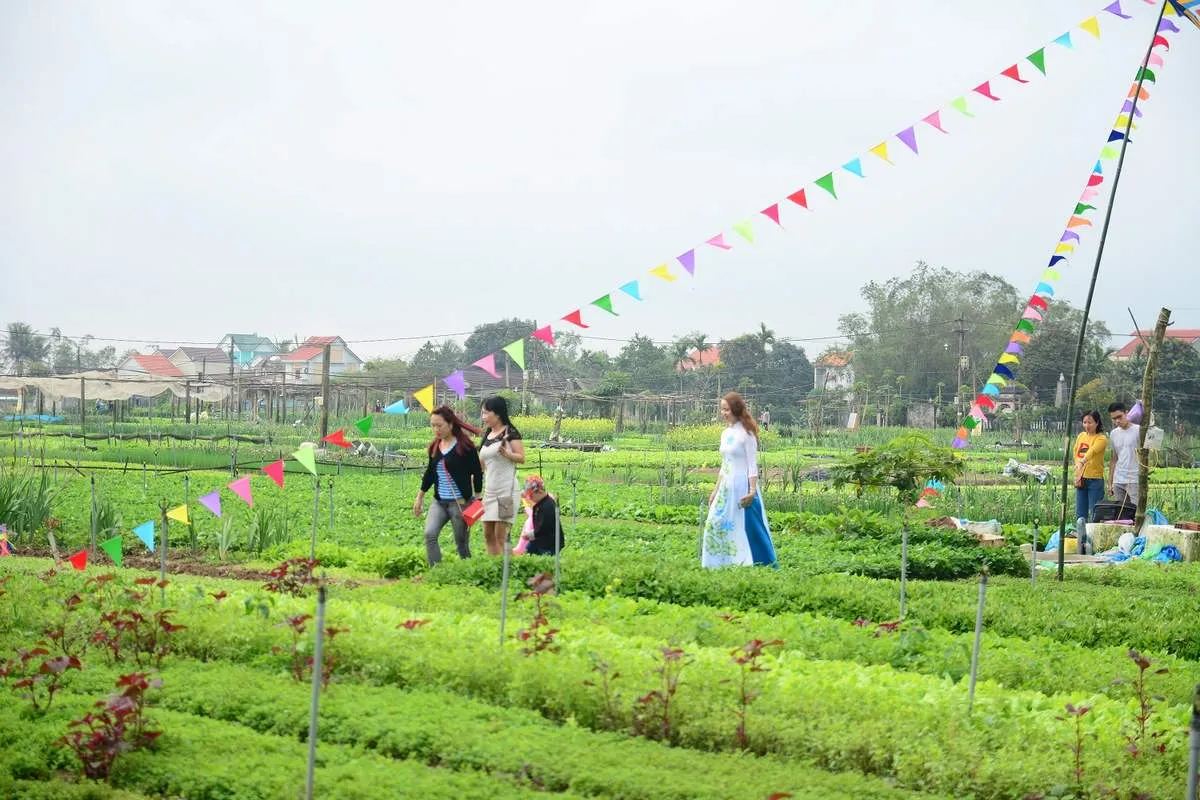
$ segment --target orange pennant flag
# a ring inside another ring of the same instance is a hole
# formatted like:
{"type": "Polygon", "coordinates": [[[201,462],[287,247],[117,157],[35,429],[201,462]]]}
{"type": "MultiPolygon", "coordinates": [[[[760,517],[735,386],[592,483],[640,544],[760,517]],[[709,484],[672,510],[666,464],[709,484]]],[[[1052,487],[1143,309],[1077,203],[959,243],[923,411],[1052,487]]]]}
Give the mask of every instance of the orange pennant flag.
{"type": "Polygon", "coordinates": [[[1069,228],[1073,228],[1083,226],[1093,226],[1093,222],[1081,216],[1072,216],[1066,227],[1069,228]]]}

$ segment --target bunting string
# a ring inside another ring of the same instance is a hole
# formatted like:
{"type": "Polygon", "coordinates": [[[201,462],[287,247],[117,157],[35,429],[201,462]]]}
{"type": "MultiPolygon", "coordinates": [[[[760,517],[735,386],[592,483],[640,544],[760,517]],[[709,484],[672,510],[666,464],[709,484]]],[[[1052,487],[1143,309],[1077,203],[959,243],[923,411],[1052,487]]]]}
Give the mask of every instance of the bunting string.
{"type": "MultiPolygon", "coordinates": [[[[1105,163],[1119,159],[1120,150],[1112,145],[1126,139],[1126,130],[1136,130],[1137,124],[1132,120],[1141,118],[1140,104],[1150,96],[1145,84],[1155,82],[1157,75],[1146,66],[1140,66],[1099,156],[1090,172],[1080,198],[1074,206],[1058,242],[1001,355],[956,432],[951,445],[957,449],[966,448],[970,435],[981,430],[986,423],[988,411],[995,411],[1002,390],[1016,378],[1016,369],[1044,317],[1055,294],[1055,285],[1061,278],[1060,268],[1069,266],[1071,256],[1084,235],[1095,226],[1087,215],[1098,208],[1091,202],[1097,199],[1106,180],[1105,163]]],[[[1170,43],[1164,36],[1180,29],[1165,17],[1161,22],[1147,63],[1162,68],[1165,62],[1158,50],[1169,51],[1170,43]]]]}

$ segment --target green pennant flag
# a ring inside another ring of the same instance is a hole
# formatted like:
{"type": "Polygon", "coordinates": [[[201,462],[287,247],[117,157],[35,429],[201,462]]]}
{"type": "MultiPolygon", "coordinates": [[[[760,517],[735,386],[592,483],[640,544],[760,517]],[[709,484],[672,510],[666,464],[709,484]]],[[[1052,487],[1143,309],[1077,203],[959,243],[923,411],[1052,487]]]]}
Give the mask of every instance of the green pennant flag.
{"type": "Polygon", "coordinates": [[[369,415],[353,423],[355,427],[361,431],[363,435],[368,435],[371,429],[373,421],[373,417],[369,415]]]}
{"type": "Polygon", "coordinates": [[[607,294],[590,303],[602,309],[615,316],[617,315],[613,308],[610,294],[607,294]]]}
{"type": "Polygon", "coordinates": [[[816,185],[828,192],[834,199],[838,199],[836,193],[834,186],[834,177],[832,173],[828,173],[815,181],[816,185]]]}
{"type": "Polygon", "coordinates": [[[120,536],[116,536],[105,541],[99,543],[99,548],[103,550],[110,558],[117,567],[121,567],[123,563],[122,541],[120,536]]]}
{"type": "Polygon", "coordinates": [[[997,374],[993,373],[989,378],[986,383],[990,385],[996,385],[1000,387],[1003,387],[1007,385],[1006,380],[1001,376],[997,374]]]}
{"type": "Polygon", "coordinates": [[[968,415],[964,418],[963,423],[963,427],[967,428],[968,430],[972,430],[977,427],[978,423],[976,418],[968,415]]]}
{"type": "Polygon", "coordinates": [[[1023,331],[1031,334],[1035,332],[1035,328],[1032,322],[1026,319],[1021,319],[1015,328],[1019,331],[1023,331]]]}
{"type": "Polygon", "coordinates": [[[732,225],[733,231],[737,233],[753,245],[754,242],[754,235],[750,220],[746,220],[732,225]]]}
{"type": "Polygon", "coordinates": [[[1139,69],[1136,79],[1134,80],[1139,80],[1152,83],[1156,82],[1154,72],[1145,67],[1139,69]]]}
{"type": "Polygon", "coordinates": [[[1032,64],[1044,75],[1046,74],[1044,48],[1040,48],[1036,51],[1028,56],[1027,60],[1032,64]]]}
{"type": "Polygon", "coordinates": [[[316,476],[317,474],[315,463],[315,448],[310,446],[306,447],[301,446],[297,451],[293,452],[292,457],[300,463],[309,471],[316,476]]]}
{"type": "Polygon", "coordinates": [[[1074,215],[1080,215],[1084,213],[1089,210],[1095,210],[1096,207],[1088,204],[1079,203],[1075,206],[1074,215]]]}
{"type": "Polygon", "coordinates": [[[1119,155],[1118,151],[1106,145],[1101,152],[1101,158],[1109,160],[1117,158],[1119,155]]]}
{"type": "Polygon", "coordinates": [[[524,339],[519,339],[504,347],[503,351],[509,355],[517,366],[523,370],[525,369],[524,348],[524,339]]]}
{"type": "Polygon", "coordinates": [[[965,116],[972,117],[975,115],[969,110],[965,97],[959,97],[951,101],[950,105],[956,110],[965,116]]]}

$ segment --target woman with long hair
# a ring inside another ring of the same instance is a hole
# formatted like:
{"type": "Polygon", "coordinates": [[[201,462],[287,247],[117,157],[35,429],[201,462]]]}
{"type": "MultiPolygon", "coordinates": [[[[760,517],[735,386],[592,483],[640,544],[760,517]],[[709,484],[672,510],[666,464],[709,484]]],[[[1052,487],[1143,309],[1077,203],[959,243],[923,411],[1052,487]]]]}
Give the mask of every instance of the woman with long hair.
{"type": "Polygon", "coordinates": [[[508,533],[515,520],[519,503],[516,465],[525,462],[525,453],[520,433],[512,423],[506,398],[492,395],[482,402],[481,415],[485,428],[479,451],[485,477],[483,497],[484,512],[482,522],[488,555],[502,555],[508,539],[508,533]]]}
{"type": "Polygon", "coordinates": [[[1097,410],[1085,412],[1082,418],[1083,430],[1076,438],[1074,449],[1074,481],[1076,489],[1076,518],[1081,517],[1090,521],[1092,510],[1105,496],[1105,453],[1107,449],[1108,439],[1104,432],[1101,415],[1097,410]]]}
{"type": "Polygon", "coordinates": [[[758,428],[743,399],[737,392],[730,392],[720,400],[720,415],[728,426],[721,437],[720,450],[722,462],[717,485],[710,496],[708,515],[704,527],[702,546],[702,565],[707,568],[731,565],[776,565],[776,557],[765,512],[758,490],[758,428]]]}
{"type": "Polygon", "coordinates": [[[440,532],[449,521],[452,525],[456,547],[460,559],[470,558],[469,527],[463,517],[463,509],[482,488],[482,472],[478,452],[469,434],[479,434],[480,430],[460,419],[449,406],[440,406],[431,413],[430,422],[434,437],[428,448],[428,461],[419,492],[413,506],[414,516],[421,517],[426,492],[432,487],[436,493],[429,507],[424,532],[428,563],[432,566],[440,562],[442,557],[439,542],[440,532]]]}

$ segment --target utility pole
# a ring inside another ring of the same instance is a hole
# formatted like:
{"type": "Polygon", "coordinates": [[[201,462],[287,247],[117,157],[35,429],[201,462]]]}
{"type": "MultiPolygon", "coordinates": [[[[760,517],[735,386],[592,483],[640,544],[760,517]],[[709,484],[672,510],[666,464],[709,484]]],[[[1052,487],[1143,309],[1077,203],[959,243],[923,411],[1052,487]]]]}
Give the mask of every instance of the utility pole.
{"type": "MultiPolygon", "coordinates": [[[[227,421],[232,415],[234,398],[233,391],[234,378],[233,341],[231,335],[229,347],[229,358],[230,398],[227,404],[227,421]]],[[[239,415],[241,408],[240,398],[237,398],[239,415]]]]}
{"type": "Polygon", "coordinates": [[[955,332],[958,337],[958,356],[955,391],[955,401],[956,423],[961,424],[964,405],[961,396],[961,388],[963,384],[963,373],[967,366],[968,360],[965,354],[965,343],[967,331],[964,318],[960,313],[960,317],[955,320],[955,332]]]}
{"type": "Polygon", "coordinates": [[[321,380],[321,387],[322,405],[320,418],[319,441],[324,439],[328,433],[329,404],[330,372],[331,344],[325,344],[323,348],[321,380]]]}
{"type": "Polygon", "coordinates": [[[1134,524],[1135,531],[1140,531],[1144,522],[1147,503],[1149,468],[1148,461],[1148,451],[1145,445],[1147,434],[1150,427],[1155,374],[1166,329],[1170,322],[1171,310],[1162,307],[1157,320],[1144,374],[1141,398],[1144,410],[1143,420],[1139,427],[1137,456],[1138,460],[1138,498],[1134,524]]]}

